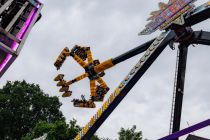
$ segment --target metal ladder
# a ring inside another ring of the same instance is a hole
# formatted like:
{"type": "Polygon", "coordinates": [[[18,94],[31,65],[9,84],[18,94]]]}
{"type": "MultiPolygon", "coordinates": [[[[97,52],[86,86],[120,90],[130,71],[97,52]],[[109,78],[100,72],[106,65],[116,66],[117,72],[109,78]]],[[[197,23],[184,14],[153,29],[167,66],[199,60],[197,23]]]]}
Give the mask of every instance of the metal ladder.
{"type": "Polygon", "coordinates": [[[174,117],[175,101],[176,95],[177,78],[178,71],[179,59],[179,50],[178,48],[177,53],[176,67],[175,74],[174,87],[173,92],[172,103],[171,114],[170,125],[169,134],[172,134],[173,125],[174,117]]]}

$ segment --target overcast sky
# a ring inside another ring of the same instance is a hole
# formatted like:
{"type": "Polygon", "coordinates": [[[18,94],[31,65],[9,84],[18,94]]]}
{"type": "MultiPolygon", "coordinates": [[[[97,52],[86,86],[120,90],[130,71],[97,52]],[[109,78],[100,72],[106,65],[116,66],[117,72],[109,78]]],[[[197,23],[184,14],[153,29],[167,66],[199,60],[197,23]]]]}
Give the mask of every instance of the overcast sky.
{"type": "MultiPolygon", "coordinates": [[[[76,44],[91,46],[94,58],[103,61],[110,58],[115,57],[133,48],[158,35],[161,32],[157,32],[149,36],[136,36],[143,29],[150,12],[158,9],[157,1],[153,0],[104,0],[43,0],[44,6],[42,13],[43,17],[34,27],[27,40],[20,55],[1,79],[1,87],[5,84],[7,80],[13,81],[25,79],[27,82],[40,84],[41,88],[47,93],[53,96],[59,96],[60,101],[64,104],[60,107],[68,122],[73,118],[78,119],[78,123],[82,126],[88,122],[102,104],[97,104],[97,109],[84,109],[74,108],[71,102],[72,99],[77,98],[83,93],[89,98],[89,83],[88,79],[82,81],[72,86],[73,96],[63,100],[53,79],[58,73],[64,73],[67,80],[74,78],[84,72],[82,68],[71,58],[67,59],[60,71],[57,72],[53,64],[62,49],[67,46],[71,48],[76,44]]],[[[175,67],[176,53],[168,47],[160,56],[117,108],[100,128],[96,133],[101,137],[109,137],[113,139],[117,138],[117,133],[121,127],[127,128],[133,125],[137,125],[138,130],[142,130],[145,138],[152,140],[160,138],[168,134],[169,128],[171,105],[175,67]]],[[[189,46],[189,53],[188,57],[182,122],[181,127],[184,128],[188,126],[187,122],[191,125],[209,118],[210,114],[209,108],[210,104],[209,100],[210,82],[210,66],[209,59],[210,47],[206,46],[196,45],[196,47],[189,46]]],[[[109,94],[115,89],[139,59],[141,55],[139,55],[118,65],[111,69],[106,71],[106,75],[104,78],[111,90],[109,94]]],[[[209,20],[199,24],[192,29],[210,31],[209,20]]],[[[206,129],[193,133],[198,135],[210,138],[210,129],[206,129]]],[[[198,0],[198,5],[208,0],[198,0]]]]}

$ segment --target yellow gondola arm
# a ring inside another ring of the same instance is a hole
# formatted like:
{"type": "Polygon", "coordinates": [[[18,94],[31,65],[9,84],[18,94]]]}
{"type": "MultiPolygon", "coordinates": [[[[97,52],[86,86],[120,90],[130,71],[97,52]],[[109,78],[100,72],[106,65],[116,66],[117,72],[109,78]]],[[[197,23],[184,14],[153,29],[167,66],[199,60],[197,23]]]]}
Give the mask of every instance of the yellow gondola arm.
{"type": "Polygon", "coordinates": [[[103,79],[99,77],[100,78],[96,79],[99,84],[104,88],[108,88],[107,84],[105,83],[103,79]]]}
{"type": "Polygon", "coordinates": [[[93,62],[92,54],[90,50],[87,51],[88,64],[94,63],[93,62]]]}
{"type": "Polygon", "coordinates": [[[113,62],[112,64],[112,59],[110,59],[106,61],[101,63],[102,64],[100,64],[96,66],[95,65],[94,71],[97,73],[103,72],[105,70],[110,68],[114,66],[113,62]]]}
{"type": "Polygon", "coordinates": [[[89,75],[90,74],[86,73],[82,75],[74,79],[76,79],[76,81],[79,81],[89,76],[89,75]]]}
{"type": "Polygon", "coordinates": [[[96,84],[95,80],[90,80],[90,86],[91,96],[95,97],[96,95],[96,84]]]}
{"type": "Polygon", "coordinates": [[[84,68],[88,65],[79,57],[80,56],[74,55],[73,57],[75,61],[79,64],[84,68]]]}
{"type": "Polygon", "coordinates": [[[87,73],[85,73],[72,80],[66,83],[68,85],[70,85],[83,79],[89,76],[89,74],[87,73]]]}

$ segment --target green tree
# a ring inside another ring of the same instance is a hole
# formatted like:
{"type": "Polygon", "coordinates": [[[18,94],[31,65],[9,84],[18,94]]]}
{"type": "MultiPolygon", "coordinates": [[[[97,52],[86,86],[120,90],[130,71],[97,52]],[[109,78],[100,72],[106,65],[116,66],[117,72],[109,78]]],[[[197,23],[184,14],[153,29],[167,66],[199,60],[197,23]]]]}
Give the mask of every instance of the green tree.
{"type": "Polygon", "coordinates": [[[120,132],[118,133],[119,135],[119,140],[143,140],[142,133],[141,131],[137,131],[136,133],[136,126],[134,125],[130,130],[129,128],[127,129],[121,128],[120,132]]]}
{"type": "MultiPolygon", "coordinates": [[[[66,121],[60,120],[62,121],[57,121],[54,123],[47,123],[46,121],[42,121],[38,123],[37,124],[32,131],[33,132],[27,135],[27,136],[22,138],[22,140],[33,140],[35,138],[41,137],[42,135],[47,134],[47,136],[46,140],[68,140],[70,139],[69,135],[70,137],[70,132],[69,125],[64,122],[66,121]]],[[[71,139],[73,139],[72,137],[71,139]]]]}
{"type": "Polygon", "coordinates": [[[74,119],[70,121],[69,133],[69,137],[70,139],[74,139],[79,131],[81,131],[81,127],[75,123],[77,123],[78,122],[74,119]]]}
{"type": "Polygon", "coordinates": [[[41,121],[45,121],[50,123],[54,123],[60,120],[64,120],[66,118],[64,118],[62,113],[59,109],[61,105],[57,97],[50,97],[42,91],[38,85],[33,84],[29,84],[24,81],[20,82],[21,81],[17,81],[13,82],[7,82],[5,86],[1,89],[0,90],[0,139],[5,139],[5,140],[9,139],[18,140],[23,136],[30,132],[34,128],[37,123],[41,121]]]}
{"type": "MultiPolygon", "coordinates": [[[[26,136],[21,139],[23,140],[32,140],[39,137],[44,136],[42,135],[47,134],[47,136],[46,140],[72,140],[76,137],[77,133],[82,129],[76,124],[76,120],[74,119],[72,120],[71,120],[69,125],[64,121],[58,121],[55,123],[51,123],[51,124],[44,121],[38,123],[32,131],[32,133],[30,133],[26,136]]],[[[96,135],[95,135],[89,140],[100,140],[100,138],[96,135]]]]}

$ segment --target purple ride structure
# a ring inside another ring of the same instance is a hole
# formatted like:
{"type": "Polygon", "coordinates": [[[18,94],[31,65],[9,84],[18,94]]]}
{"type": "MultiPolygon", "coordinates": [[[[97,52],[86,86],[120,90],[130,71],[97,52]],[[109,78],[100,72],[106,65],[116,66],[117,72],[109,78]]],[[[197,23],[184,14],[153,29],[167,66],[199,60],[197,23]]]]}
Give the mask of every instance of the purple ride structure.
{"type": "Polygon", "coordinates": [[[37,21],[41,18],[41,14],[40,12],[42,8],[43,5],[37,0],[0,0],[0,77],[4,74],[9,67],[15,60],[18,56],[32,28],[37,21]]]}
{"type": "Polygon", "coordinates": [[[191,44],[195,44],[210,45],[210,32],[202,31],[193,31],[192,26],[201,23],[201,22],[210,18],[210,2],[207,2],[197,8],[194,4],[195,0],[169,0],[168,3],[159,2],[159,6],[160,10],[152,12],[148,20],[151,20],[139,34],[140,35],[147,35],[153,33],[158,29],[163,31],[159,36],[115,58],[108,59],[107,61],[101,63],[97,60],[93,60],[91,51],[89,47],[80,46],[76,45],[73,49],[64,48],[54,64],[58,71],[67,57],[71,57],[84,69],[85,73],[72,80],[68,81],[64,79],[64,74],[60,74],[53,80],[58,81],[57,86],[61,87],[59,92],[64,92],[62,97],[70,97],[72,93],[69,88],[70,85],[85,78],[89,78],[90,82],[90,97],[88,101],[82,95],[82,100],[76,99],[72,101],[75,107],[88,108],[96,108],[95,102],[102,102],[109,89],[102,77],[105,75],[104,71],[124,61],[141,53],[145,52],[138,62],[110,96],[104,103],[102,107],[98,109],[98,111],[82,129],[75,138],[75,140],[90,140],[91,137],[109,116],[124,98],[152,64],[168,45],[174,51],[174,43],[178,44],[177,59],[173,94],[170,125],[169,132],[170,135],[160,139],[161,140],[177,140],[182,136],[210,125],[210,121],[208,120],[180,131],[180,127],[184,92],[184,87],[186,68],[188,49],[191,44]]]}

